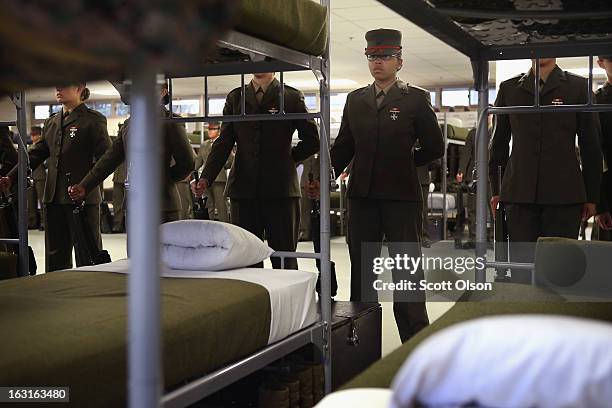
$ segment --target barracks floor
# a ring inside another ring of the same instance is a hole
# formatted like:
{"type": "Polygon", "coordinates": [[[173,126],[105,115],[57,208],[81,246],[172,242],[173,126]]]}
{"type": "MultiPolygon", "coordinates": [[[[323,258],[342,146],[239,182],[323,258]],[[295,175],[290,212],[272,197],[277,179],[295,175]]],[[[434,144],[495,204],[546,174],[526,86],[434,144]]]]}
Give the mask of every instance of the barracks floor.
{"type": "MultiPolygon", "coordinates": [[[[336,262],[336,266],[339,288],[336,300],[348,300],[350,289],[350,265],[347,245],[343,237],[336,237],[331,239],[331,247],[332,259],[336,262]]],[[[383,329],[382,350],[383,356],[400,346],[399,335],[394,321],[392,303],[383,303],[383,329]]],[[[113,261],[126,257],[126,234],[102,234],[104,247],[110,254],[113,261]]],[[[38,273],[44,273],[44,232],[30,230],[29,235],[29,240],[37,258],[38,273]]],[[[454,304],[450,302],[428,302],[427,307],[430,319],[433,322],[454,304]]],[[[447,241],[446,245],[439,243],[433,244],[431,248],[423,250],[425,256],[448,256],[448,252],[444,248],[451,244],[447,241]]],[[[315,260],[306,260],[299,260],[300,269],[316,271],[315,260]]],[[[299,242],[298,251],[313,252],[312,242],[299,242]]],[[[461,251],[464,257],[470,254],[466,251],[461,251]]],[[[271,267],[270,263],[266,260],[266,267],[271,267]]],[[[488,273],[488,281],[493,279],[488,273]]]]}

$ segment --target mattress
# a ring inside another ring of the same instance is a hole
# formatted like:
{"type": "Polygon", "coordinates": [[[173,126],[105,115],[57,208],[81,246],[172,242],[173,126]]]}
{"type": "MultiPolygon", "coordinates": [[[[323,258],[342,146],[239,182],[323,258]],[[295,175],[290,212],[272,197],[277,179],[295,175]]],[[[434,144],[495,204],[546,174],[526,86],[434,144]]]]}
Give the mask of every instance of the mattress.
{"type": "MultiPolygon", "coordinates": [[[[4,329],[0,351],[0,385],[21,385],[70,386],[70,400],[77,406],[124,406],[126,397],[127,309],[127,261],[119,261],[103,266],[81,268],[0,282],[0,326],[4,329]]],[[[316,321],[316,307],[314,297],[315,274],[311,272],[258,269],[252,269],[209,273],[165,271],[166,278],[161,279],[161,313],[164,376],[165,388],[170,389],[245,357],[273,342],[316,321]]]]}
{"type": "Polygon", "coordinates": [[[531,286],[508,283],[494,283],[493,292],[485,296],[480,293],[475,293],[465,302],[460,302],[456,304],[446,313],[432,324],[421,331],[402,346],[374,364],[365,371],[346,384],[342,388],[347,389],[371,387],[378,388],[389,388],[396,374],[414,349],[429,336],[451,325],[485,316],[512,314],[549,314],[581,317],[612,322],[612,303],[579,302],[567,303],[558,295],[531,286]],[[517,299],[525,299],[525,302],[517,302],[517,299]]]}
{"type": "MultiPolygon", "coordinates": [[[[444,210],[444,197],[443,193],[438,192],[434,192],[428,194],[427,200],[428,208],[431,210],[444,210]]],[[[454,195],[450,193],[446,193],[446,210],[452,210],[456,208],[456,200],[454,195]]]]}
{"type": "Polygon", "coordinates": [[[0,17],[0,42],[2,49],[0,56],[0,95],[31,88],[53,86],[81,80],[120,79],[135,65],[151,63],[165,72],[184,72],[199,66],[205,57],[214,54],[216,41],[231,25],[235,18],[236,2],[231,0],[136,2],[91,1],[73,0],[68,7],[59,7],[53,2],[28,2],[26,7],[22,0],[4,0],[0,17]]]}
{"type": "Polygon", "coordinates": [[[122,79],[132,64],[153,60],[164,72],[197,72],[203,61],[213,58],[216,40],[234,25],[235,30],[299,51],[313,55],[322,55],[327,45],[327,9],[313,0],[233,0],[183,1],[168,7],[164,0],[156,9],[148,3],[119,7],[112,2],[95,2],[73,1],[70,7],[58,8],[54,3],[34,2],[25,8],[20,0],[10,0],[3,3],[3,11],[0,15],[0,42],[4,48],[0,56],[0,95],[31,88],[53,86],[67,81],[113,79],[122,79]],[[103,33],[103,35],[82,35],[84,29],[91,33],[103,33]]]}
{"type": "MultiPolygon", "coordinates": [[[[271,344],[288,336],[314,323],[317,319],[317,310],[315,294],[316,273],[296,270],[269,269],[255,268],[243,268],[225,271],[207,271],[179,270],[163,267],[162,276],[166,278],[203,279],[230,279],[248,282],[264,287],[269,294],[271,310],[269,338],[267,344],[271,344]]],[[[129,259],[124,259],[105,264],[83,267],[75,269],[81,271],[106,272],[127,274],[129,270],[129,259]]]]}
{"type": "Polygon", "coordinates": [[[299,51],[313,55],[322,55],[326,48],[327,42],[327,9],[314,0],[241,0],[236,29],[247,34],[299,51]]]}

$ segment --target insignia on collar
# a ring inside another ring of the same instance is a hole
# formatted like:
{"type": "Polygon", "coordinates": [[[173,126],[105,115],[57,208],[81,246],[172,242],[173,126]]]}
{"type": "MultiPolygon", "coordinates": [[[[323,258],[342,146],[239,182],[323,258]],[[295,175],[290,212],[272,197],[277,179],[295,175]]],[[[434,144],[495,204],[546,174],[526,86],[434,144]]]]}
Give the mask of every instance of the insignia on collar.
{"type": "Polygon", "coordinates": [[[552,100],[552,104],[555,105],[563,105],[564,103],[562,98],[553,98],[552,100]]]}
{"type": "Polygon", "coordinates": [[[70,136],[70,138],[74,138],[76,135],[76,133],[78,129],[76,126],[73,126],[69,128],[70,136]]]}
{"type": "Polygon", "coordinates": [[[399,108],[395,107],[394,107],[392,108],[391,108],[389,112],[390,112],[390,116],[391,120],[395,121],[396,120],[399,118],[399,114],[400,112],[399,108]]]}

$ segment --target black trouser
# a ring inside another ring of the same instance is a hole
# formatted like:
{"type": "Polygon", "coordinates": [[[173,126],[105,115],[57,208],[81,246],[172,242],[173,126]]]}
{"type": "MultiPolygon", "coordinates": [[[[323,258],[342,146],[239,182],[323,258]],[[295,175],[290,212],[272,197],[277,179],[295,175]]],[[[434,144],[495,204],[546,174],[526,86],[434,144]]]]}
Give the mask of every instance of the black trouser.
{"type": "MultiPolygon", "coordinates": [[[[368,199],[348,199],[348,239],[351,264],[351,301],[373,301],[377,300],[377,294],[373,286],[375,276],[372,270],[373,259],[379,256],[382,248],[383,235],[389,243],[389,256],[394,258],[396,254],[408,252],[408,256],[421,257],[420,242],[422,223],[422,202],[397,201],[368,199]]],[[[394,296],[394,313],[401,340],[405,342],[420,330],[429,324],[424,297],[415,301],[414,297],[408,301],[402,293],[395,291],[394,296]]],[[[410,275],[405,271],[393,270],[393,279],[396,283],[404,279],[418,282],[425,277],[421,268],[416,274],[410,275]]]]}
{"type": "MultiPolygon", "coordinates": [[[[320,253],[321,249],[320,230],[320,215],[310,214],[309,216],[310,220],[312,241],[313,241],[314,253],[320,253]]],[[[335,263],[331,260],[330,265],[330,291],[331,297],[336,296],[338,287],[335,267],[335,263]]],[[[316,265],[319,272],[319,276],[316,287],[317,293],[321,294],[321,262],[317,258],[316,265]]],[[[313,206],[312,200],[308,200],[310,203],[309,207],[312,208],[313,206]]],[[[314,204],[319,208],[319,202],[314,204]]]]}
{"type": "Polygon", "coordinates": [[[113,194],[112,198],[113,206],[113,230],[125,230],[125,213],[124,209],[125,195],[125,187],[124,183],[115,182],[113,185],[113,194]]]}
{"type": "MultiPolygon", "coordinates": [[[[75,258],[77,267],[89,264],[88,260],[83,259],[82,253],[84,252],[80,245],[86,245],[83,241],[77,239],[75,221],[73,214],[74,205],[68,204],[58,204],[48,203],[45,208],[45,248],[46,272],[72,268],[72,251],[74,246],[75,252],[75,258]]],[[[102,249],[102,242],[100,230],[100,208],[99,204],[85,205],[86,218],[86,222],[91,231],[99,249],[102,249]]]]}
{"type": "MultiPolygon", "coordinates": [[[[232,223],[249,231],[262,239],[267,239],[269,246],[277,251],[295,251],[297,246],[300,213],[299,198],[282,198],[270,199],[266,198],[250,199],[231,199],[231,215],[232,223]]],[[[297,269],[297,259],[285,259],[284,269],[297,269]]],[[[280,269],[280,258],[271,258],[273,268],[280,269]]],[[[254,267],[263,267],[263,262],[254,265],[254,267]]]]}
{"type": "Polygon", "coordinates": [[[43,197],[44,193],[45,184],[45,180],[34,180],[32,187],[28,189],[28,221],[29,227],[35,227],[44,226],[44,206],[42,202],[43,197]],[[40,213],[39,210],[39,204],[40,206],[40,213]]]}
{"type": "MultiPolygon", "coordinates": [[[[553,205],[525,204],[517,203],[504,203],[508,228],[509,242],[514,243],[535,243],[539,237],[561,237],[577,239],[579,234],[583,204],[553,205]]],[[[516,244],[510,246],[510,261],[515,262],[521,262],[530,263],[534,262],[535,246],[531,244],[516,244]]],[[[511,281],[519,283],[531,283],[531,271],[512,269],[511,281]]]]}

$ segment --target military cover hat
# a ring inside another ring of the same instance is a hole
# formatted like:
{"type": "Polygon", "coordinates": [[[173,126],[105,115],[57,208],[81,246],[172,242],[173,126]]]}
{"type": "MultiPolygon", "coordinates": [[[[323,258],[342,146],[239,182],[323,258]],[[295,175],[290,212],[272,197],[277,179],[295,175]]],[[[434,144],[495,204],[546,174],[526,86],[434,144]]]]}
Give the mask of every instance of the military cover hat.
{"type": "Polygon", "coordinates": [[[392,29],[377,29],[368,31],[365,35],[365,38],[367,42],[367,46],[365,49],[365,55],[394,55],[400,53],[402,48],[401,43],[401,38],[402,36],[400,31],[392,29]]]}

